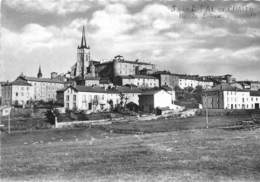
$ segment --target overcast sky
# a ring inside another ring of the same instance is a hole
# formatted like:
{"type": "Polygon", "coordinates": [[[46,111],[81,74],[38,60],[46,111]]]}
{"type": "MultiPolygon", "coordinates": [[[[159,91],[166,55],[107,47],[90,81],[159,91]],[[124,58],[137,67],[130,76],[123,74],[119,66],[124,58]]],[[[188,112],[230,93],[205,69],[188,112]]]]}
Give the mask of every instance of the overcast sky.
{"type": "Polygon", "coordinates": [[[218,1],[203,2],[199,1],[155,0],[52,0],[2,0],[2,12],[0,80],[13,80],[21,73],[30,76],[36,76],[40,64],[44,76],[49,78],[50,72],[66,73],[76,61],[76,49],[80,39],[82,26],[86,25],[87,41],[91,48],[92,60],[111,60],[114,56],[119,54],[130,60],[144,60],[158,65],[158,69],[168,70],[174,73],[181,73],[207,75],[231,74],[240,80],[245,79],[260,80],[260,2],[254,1],[240,3],[236,2],[218,1]]]}

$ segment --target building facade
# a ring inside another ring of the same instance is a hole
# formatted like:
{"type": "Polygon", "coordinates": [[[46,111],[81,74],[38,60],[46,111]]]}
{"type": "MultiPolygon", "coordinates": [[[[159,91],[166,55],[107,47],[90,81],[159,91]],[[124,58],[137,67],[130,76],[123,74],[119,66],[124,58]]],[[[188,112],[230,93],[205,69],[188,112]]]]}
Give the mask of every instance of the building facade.
{"type": "Polygon", "coordinates": [[[165,90],[161,89],[162,90],[151,90],[145,91],[140,95],[139,96],[139,104],[141,111],[150,113],[154,112],[156,108],[162,108],[169,107],[167,108],[172,109],[175,107],[174,103],[175,99],[175,95],[173,91],[169,92],[165,90]]]}
{"type": "Polygon", "coordinates": [[[85,27],[83,26],[81,41],[80,45],[77,48],[77,59],[76,63],[72,66],[70,73],[71,74],[71,78],[75,79],[76,78],[79,80],[85,80],[85,78],[91,78],[96,77],[96,73],[95,66],[97,64],[99,64],[99,62],[91,60],[91,54],[90,47],[87,43],[85,33],[85,27]]]}
{"type": "Polygon", "coordinates": [[[16,80],[10,83],[6,83],[2,85],[2,105],[8,105],[23,106],[30,104],[30,103],[33,99],[33,90],[32,85],[25,81],[21,80],[16,80]]]}
{"type": "Polygon", "coordinates": [[[127,104],[131,102],[139,104],[138,103],[138,95],[140,95],[141,91],[137,89],[133,90],[132,90],[128,88],[123,88],[106,89],[99,87],[94,87],[78,86],[74,87],[70,86],[64,90],[64,105],[65,109],[70,110],[82,110],[90,113],[93,112],[105,111],[111,109],[111,107],[115,107],[120,104],[127,104]]]}
{"type": "Polygon", "coordinates": [[[118,85],[124,86],[125,85],[134,85],[141,88],[150,88],[159,87],[159,81],[156,77],[145,75],[131,75],[127,76],[118,76],[116,79],[115,84],[118,85]]]}
{"type": "Polygon", "coordinates": [[[150,72],[154,72],[155,70],[155,65],[150,63],[137,61],[139,60],[133,61],[125,60],[122,56],[118,55],[111,61],[102,63],[95,65],[97,73],[101,78],[108,78],[112,81],[114,81],[115,78],[119,76],[138,75],[140,75],[140,72],[144,70],[150,70],[150,72]]]}
{"type": "Polygon", "coordinates": [[[59,80],[47,78],[37,77],[20,76],[15,80],[22,80],[27,82],[32,85],[33,93],[33,97],[31,98],[35,101],[55,101],[56,99],[56,91],[63,88],[65,83],[59,80]]]}
{"type": "Polygon", "coordinates": [[[189,87],[196,88],[197,86],[201,86],[204,89],[209,89],[213,87],[214,83],[211,81],[207,80],[203,80],[200,78],[194,78],[184,77],[180,77],[178,81],[178,86],[182,89],[189,87]]]}
{"type": "Polygon", "coordinates": [[[175,74],[169,73],[171,72],[161,71],[163,72],[158,72],[154,74],[153,75],[159,79],[159,85],[160,87],[167,86],[174,89],[177,86],[181,88],[182,89],[189,87],[196,88],[197,86],[201,86],[204,89],[208,89],[213,87],[214,83],[214,82],[209,79],[201,77],[198,75],[191,75],[175,74]]]}
{"type": "Polygon", "coordinates": [[[256,91],[260,90],[260,82],[258,81],[238,81],[237,83],[241,84],[241,85],[244,89],[253,90],[251,91],[256,91]]]}
{"type": "Polygon", "coordinates": [[[100,85],[100,79],[96,77],[91,77],[93,78],[88,77],[90,78],[85,78],[85,86],[96,86],[100,85]]]}
{"type": "Polygon", "coordinates": [[[259,109],[260,101],[260,92],[258,91],[251,91],[238,89],[234,87],[230,86],[229,87],[219,88],[214,88],[210,90],[206,91],[202,98],[203,102],[203,106],[204,108],[213,109],[259,109]]]}

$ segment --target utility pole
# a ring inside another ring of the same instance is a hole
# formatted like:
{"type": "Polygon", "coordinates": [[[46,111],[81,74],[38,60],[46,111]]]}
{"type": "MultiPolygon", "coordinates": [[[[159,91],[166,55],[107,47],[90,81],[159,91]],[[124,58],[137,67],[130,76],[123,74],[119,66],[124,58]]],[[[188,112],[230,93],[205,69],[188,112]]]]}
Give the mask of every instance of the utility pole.
{"type": "Polygon", "coordinates": [[[11,111],[8,116],[8,134],[12,133],[11,132],[10,123],[10,119],[11,111]]]}
{"type": "Polygon", "coordinates": [[[208,129],[209,122],[208,119],[208,105],[207,107],[208,99],[207,94],[205,91],[206,102],[205,100],[206,112],[206,128],[208,129]]]}

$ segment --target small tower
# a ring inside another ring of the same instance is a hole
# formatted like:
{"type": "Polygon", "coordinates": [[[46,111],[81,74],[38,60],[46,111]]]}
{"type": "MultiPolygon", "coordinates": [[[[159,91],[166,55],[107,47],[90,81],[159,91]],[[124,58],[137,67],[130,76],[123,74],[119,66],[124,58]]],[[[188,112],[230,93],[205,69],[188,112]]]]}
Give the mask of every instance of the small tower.
{"type": "Polygon", "coordinates": [[[81,43],[78,47],[77,50],[77,61],[76,76],[80,77],[80,78],[84,79],[84,78],[87,73],[87,68],[89,67],[90,63],[90,48],[87,44],[85,34],[85,28],[84,25],[82,31],[81,43]]]}
{"type": "Polygon", "coordinates": [[[37,76],[38,78],[42,78],[41,66],[39,66],[39,68],[37,76]]]}

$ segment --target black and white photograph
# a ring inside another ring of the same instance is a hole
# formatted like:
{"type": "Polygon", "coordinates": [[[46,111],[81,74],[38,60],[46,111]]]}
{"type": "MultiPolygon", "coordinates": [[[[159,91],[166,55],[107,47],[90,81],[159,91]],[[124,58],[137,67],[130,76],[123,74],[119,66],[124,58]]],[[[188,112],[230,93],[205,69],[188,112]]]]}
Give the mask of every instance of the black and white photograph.
{"type": "Polygon", "coordinates": [[[260,182],[260,0],[1,0],[0,61],[0,181],[7,182],[174,182],[260,182]]]}

